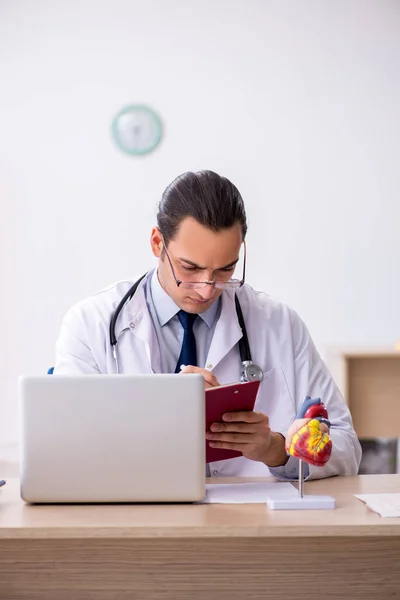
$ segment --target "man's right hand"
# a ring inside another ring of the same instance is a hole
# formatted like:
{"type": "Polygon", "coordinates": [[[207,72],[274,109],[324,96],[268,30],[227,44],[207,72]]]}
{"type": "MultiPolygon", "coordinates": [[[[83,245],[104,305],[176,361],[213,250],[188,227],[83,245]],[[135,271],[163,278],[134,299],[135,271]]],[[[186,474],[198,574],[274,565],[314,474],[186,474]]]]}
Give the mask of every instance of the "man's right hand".
{"type": "Polygon", "coordinates": [[[180,374],[199,374],[203,376],[205,383],[205,388],[207,389],[219,386],[220,384],[214,374],[210,371],[193,366],[185,366],[180,372],[180,374]]]}

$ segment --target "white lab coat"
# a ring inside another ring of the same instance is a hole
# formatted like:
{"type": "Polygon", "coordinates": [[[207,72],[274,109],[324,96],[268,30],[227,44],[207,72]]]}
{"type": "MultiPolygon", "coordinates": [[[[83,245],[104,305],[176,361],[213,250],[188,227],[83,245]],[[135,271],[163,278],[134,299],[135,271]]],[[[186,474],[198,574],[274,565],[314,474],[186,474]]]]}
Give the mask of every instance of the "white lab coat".
{"type": "MultiPolygon", "coordinates": [[[[270,296],[253,290],[248,284],[235,291],[238,295],[246,325],[253,361],[263,369],[264,375],[257,398],[255,410],[268,415],[271,429],[285,435],[305,395],[319,397],[326,405],[332,425],[331,434],[333,449],[329,462],[323,467],[310,466],[309,479],[337,475],[357,475],[362,450],[353,428],[350,413],[326,366],[319,355],[305,325],[296,313],[285,304],[270,296]]],[[[64,317],[56,349],[55,374],[116,373],[116,368],[109,339],[109,326],[111,314],[134,281],[124,281],[116,284],[86,299],[70,309],[64,317]]],[[[116,324],[120,372],[128,374],[160,373],[160,353],[151,318],[148,311],[142,282],[134,296],[123,308],[116,324]]],[[[241,364],[237,343],[242,334],[236,314],[233,289],[222,293],[222,308],[205,365],[198,365],[212,370],[221,384],[240,380],[241,364]]],[[[265,476],[270,474],[270,470],[262,463],[241,457],[233,459],[211,463],[210,470],[213,476],[265,476]]],[[[285,467],[271,470],[273,474],[283,479],[296,479],[298,460],[290,458],[285,467]]]]}

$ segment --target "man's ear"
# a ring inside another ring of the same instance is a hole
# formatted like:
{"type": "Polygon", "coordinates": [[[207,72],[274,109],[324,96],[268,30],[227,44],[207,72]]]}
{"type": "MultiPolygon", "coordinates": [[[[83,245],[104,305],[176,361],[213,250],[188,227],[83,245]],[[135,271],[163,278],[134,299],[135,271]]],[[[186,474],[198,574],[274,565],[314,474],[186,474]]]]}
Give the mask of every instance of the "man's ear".
{"type": "Polygon", "coordinates": [[[151,230],[150,242],[152,251],[154,256],[158,258],[160,258],[163,247],[163,242],[161,233],[158,227],[153,227],[152,232],[151,230]]]}

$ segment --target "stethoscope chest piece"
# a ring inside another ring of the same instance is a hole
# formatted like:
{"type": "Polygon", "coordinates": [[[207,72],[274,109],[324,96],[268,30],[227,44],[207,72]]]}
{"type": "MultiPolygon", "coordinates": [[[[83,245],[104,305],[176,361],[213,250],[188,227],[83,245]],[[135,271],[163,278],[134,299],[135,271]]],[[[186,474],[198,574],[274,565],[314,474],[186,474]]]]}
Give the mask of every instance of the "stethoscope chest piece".
{"type": "Polygon", "coordinates": [[[264,374],[262,370],[259,366],[255,364],[251,361],[243,361],[242,364],[243,371],[242,369],[241,381],[243,382],[258,381],[262,382],[264,378],[264,374]]]}

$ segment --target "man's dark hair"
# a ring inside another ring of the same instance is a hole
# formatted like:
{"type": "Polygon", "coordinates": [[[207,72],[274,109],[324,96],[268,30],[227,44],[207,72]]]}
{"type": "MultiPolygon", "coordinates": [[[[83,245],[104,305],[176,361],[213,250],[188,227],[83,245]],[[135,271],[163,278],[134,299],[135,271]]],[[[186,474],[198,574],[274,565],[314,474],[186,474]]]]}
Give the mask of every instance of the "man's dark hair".
{"type": "Polygon", "coordinates": [[[182,221],[187,217],[191,217],[204,226],[216,232],[233,226],[238,222],[241,226],[244,240],[247,232],[247,221],[243,200],[237,188],[227,179],[209,170],[195,172],[187,172],[177,177],[164,191],[159,207],[157,218],[157,224],[163,236],[166,246],[174,238],[182,221]]]}

